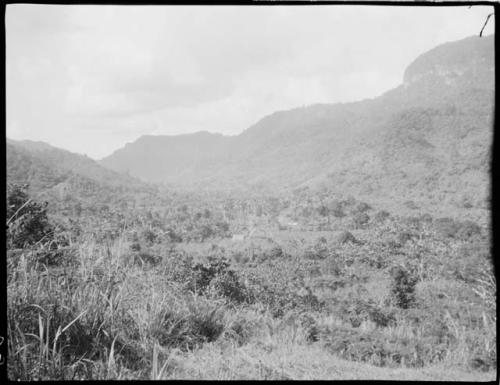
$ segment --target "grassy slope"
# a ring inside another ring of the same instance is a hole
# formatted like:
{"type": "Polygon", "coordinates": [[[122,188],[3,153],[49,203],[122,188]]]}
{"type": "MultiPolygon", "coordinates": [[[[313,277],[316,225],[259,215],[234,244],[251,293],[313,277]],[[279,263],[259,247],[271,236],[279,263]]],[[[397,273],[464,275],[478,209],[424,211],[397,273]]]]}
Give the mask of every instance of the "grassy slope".
{"type": "MultiPolygon", "coordinates": [[[[133,333],[137,330],[139,335],[133,343],[144,361],[143,367],[150,373],[157,333],[164,333],[154,325],[165,311],[173,311],[180,320],[192,313],[207,314],[213,309],[217,309],[218,318],[224,329],[223,333],[216,341],[203,344],[199,349],[184,351],[174,348],[162,347],[163,356],[159,359],[159,367],[165,366],[161,379],[202,379],[206,380],[265,379],[325,380],[336,379],[446,380],[490,381],[495,378],[495,372],[472,371],[468,368],[457,366],[456,356],[451,355],[437,366],[428,366],[420,369],[377,367],[368,364],[343,360],[333,353],[321,342],[312,343],[307,340],[307,330],[292,316],[275,319],[258,307],[242,308],[225,307],[218,299],[207,300],[202,297],[191,299],[181,294],[169,277],[169,263],[179,263],[173,260],[155,270],[132,264],[128,252],[130,245],[125,239],[121,238],[108,247],[102,247],[92,241],[78,245],[79,266],[75,272],[75,276],[95,283],[88,285],[81,285],[68,291],[70,303],[75,309],[74,315],[65,321],[54,319],[49,324],[65,326],[77,314],[86,313],[80,320],[89,324],[96,323],[86,317],[90,314],[103,314],[106,321],[103,329],[110,335],[109,340],[99,342],[106,351],[113,351],[113,333],[119,341],[127,341],[123,334],[133,333]],[[242,319],[251,324],[251,334],[242,345],[229,332],[234,322],[242,319]],[[108,292],[107,279],[97,278],[97,274],[120,279],[109,302],[98,294],[100,290],[108,292]],[[131,318],[123,318],[120,314],[129,314],[131,318]],[[96,285],[104,287],[96,292],[96,285]],[[196,308],[189,307],[191,302],[196,308]]],[[[44,307],[55,300],[61,293],[61,289],[45,294],[43,287],[49,284],[39,272],[24,268],[21,264],[17,270],[18,277],[27,276],[26,284],[9,282],[9,299],[30,298],[44,307]],[[49,295],[47,304],[42,299],[49,295]]],[[[98,378],[121,379],[144,378],[144,371],[130,371],[122,366],[115,372],[113,359],[108,357],[97,365],[103,365],[98,378]]],[[[333,327],[340,322],[335,315],[319,315],[315,316],[319,323],[333,327]]],[[[399,331],[387,329],[388,336],[399,331]]],[[[46,325],[47,319],[42,315],[42,325],[46,325]]],[[[369,324],[364,323],[361,328],[370,328],[369,324]]]]}
{"type": "Polygon", "coordinates": [[[378,367],[362,363],[343,360],[316,345],[304,345],[283,340],[278,337],[273,337],[270,342],[276,347],[272,350],[260,340],[241,347],[228,346],[224,347],[216,343],[207,344],[201,350],[182,356],[173,356],[170,372],[166,374],[165,379],[243,380],[255,379],[260,380],[280,380],[284,379],[297,380],[412,380],[435,381],[494,381],[497,372],[471,372],[450,364],[428,367],[420,369],[404,368],[393,368],[378,367]]]}

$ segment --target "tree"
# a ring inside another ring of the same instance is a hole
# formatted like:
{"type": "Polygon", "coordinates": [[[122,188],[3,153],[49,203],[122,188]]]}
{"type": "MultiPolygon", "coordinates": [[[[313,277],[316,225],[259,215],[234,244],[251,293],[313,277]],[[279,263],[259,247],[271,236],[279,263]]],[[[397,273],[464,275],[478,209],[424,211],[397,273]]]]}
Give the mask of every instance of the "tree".
{"type": "Polygon", "coordinates": [[[47,203],[43,204],[38,203],[30,199],[26,191],[29,186],[12,185],[8,187],[7,196],[7,240],[9,248],[22,248],[33,245],[47,238],[53,234],[53,226],[49,223],[47,215],[47,203]]]}

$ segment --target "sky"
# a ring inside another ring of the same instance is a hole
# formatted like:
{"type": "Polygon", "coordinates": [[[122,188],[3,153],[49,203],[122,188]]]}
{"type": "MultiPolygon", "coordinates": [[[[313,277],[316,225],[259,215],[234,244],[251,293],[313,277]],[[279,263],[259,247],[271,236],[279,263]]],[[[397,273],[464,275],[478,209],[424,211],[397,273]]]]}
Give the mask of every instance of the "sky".
{"type": "MultiPolygon", "coordinates": [[[[42,141],[99,160],[143,135],[173,135],[204,131],[237,135],[270,113],[317,103],[349,102],[375,97],[401,84],[405,68],[419,55],[440,44],[478,34],[493,7],[406,7],[325,5],[291,6],[123,6],[9,4],[6,11],[6,134],[9,139],[42,141]]],[[[483,33],[488,35],[494,32],[494,16],[483,33]]]]}

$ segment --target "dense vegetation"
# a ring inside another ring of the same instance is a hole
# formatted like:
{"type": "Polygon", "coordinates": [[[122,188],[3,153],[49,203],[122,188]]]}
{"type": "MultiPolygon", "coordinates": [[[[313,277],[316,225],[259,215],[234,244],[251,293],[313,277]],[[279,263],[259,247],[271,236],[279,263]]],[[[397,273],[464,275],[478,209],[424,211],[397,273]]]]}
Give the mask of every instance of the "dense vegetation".
{"type": "Polygon", "coordinates": [[[323,201],[273,197],[224,198],[220,196],[175,194],[151,204],[150,199],[125,209],[118,196],[107,208],[83,209],[69,220],[68,214],[76,211],[71,200],[60,201],[57,210],[29,198],[26,186],[10,185],[8,192],[8,285],[9,379],[59,379],[244,378],[278,379],[298,378],[291,368],[284,370],[273,361],[253,367],[248,352],[269,357],[291,344],[297,349],[319,349],[319,353],[387,368],[419,368],[435,365],[454,365],[473,371],[492,371],[496,366],[496,335],[495,282],[490,259],[489,230],[472,222],[423,215],[411,217],[396,216],[350,197],[335,196],[323,201]],[[211,366],[213,348],[223,355],[248,362],[242,368],[220,363],[216,373],[211,366]],[[203,365],[197,360],[209,353],[203,365]]]}
{"type": "Polygon", "coordinates": [[[469,55],[463,55],[475,38],[443,46],[416,60],[407,74],[406,84],[375,99],[356,103],[313,106],[272,114],[233,139],[202,133],[173,138],[143,138],[102,163],[123,170],[123,175],[105,168],[91,159],[36,142],[7,141],[7,269],[8,375],[11,380],[90,379],[423,379],[493,380],[496,368],[496,282],[491,259],[489,158],[493,104],[492,37],[488,37],[469,55]],[[145,178],[156,182],[163,173],[181,184],[147,185],[132,177],[140,170],[145,178]],[[475,70],[462,76],[451,73],[473,63],[475,70]],[[195,181],[199,188],[194,189],[183,181],[195,181]],[[450,61],[461,68],[444,68],[450,61]],[[474,55],[486,59],[478,63],[474,55]]]}

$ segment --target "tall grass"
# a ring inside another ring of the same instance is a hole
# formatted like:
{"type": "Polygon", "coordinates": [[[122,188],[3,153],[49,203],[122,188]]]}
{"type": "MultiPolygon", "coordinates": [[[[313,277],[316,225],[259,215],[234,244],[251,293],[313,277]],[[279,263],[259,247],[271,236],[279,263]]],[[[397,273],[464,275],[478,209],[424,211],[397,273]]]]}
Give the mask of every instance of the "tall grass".
{"type": "MultiPolygon", "coordinates": [[[[236,272],[222,258],[225,253],[219,250],[219,259],[192,260],[171,247],[160,245],[149,250],[155,258],[138,264],[129,239],[123,235],[109,242],[87,237],[63,250],[66,263],[51,265],[44,256],[51,251],[39,246],[11,253],[7,275],[8,305],[9,360],[8,375],[11,380],[132,379],[206,378],[227,379],[310,379],[313,373],[324,379],[334,371],[321,368],[308,368],[297,359],[299,352],[318,355],[325,354],[382,367],[407,368],[423,368],[438,364],[460,365],[471,370],[491,371],[496,365],[495,303],[496,281],[484,261],[459,260],[459,247],[434,239],[432,233],[425,233],[427,247],[422,239],[412,240],[397,248],[385,247],[388,235],[367,232],[362,244],[332,246],[324,241],[326,258],[316,261],[307,261],[299,255],[262,255],[262,263],[251,266],[240,266],[236,272]],[[400,264],[416,279],[411,285],[399,284],[389,271],[400,264]],[[412,297],[404,306],[393,298],[406,290],[412,297]],[[315,284],[323,280],[339,285],[321,285],[322,298],[318,299],[315,284]],[[311,268],[319,268],[320,276],[311,276],[311,268]]],[[[397,235],[401,230],[394,223],[389,236],[397,235]]]]}

